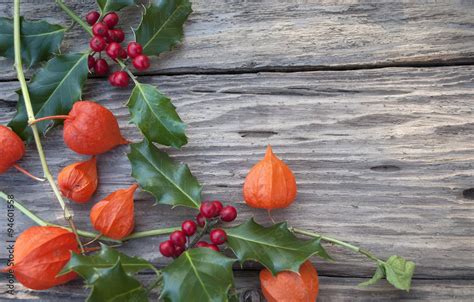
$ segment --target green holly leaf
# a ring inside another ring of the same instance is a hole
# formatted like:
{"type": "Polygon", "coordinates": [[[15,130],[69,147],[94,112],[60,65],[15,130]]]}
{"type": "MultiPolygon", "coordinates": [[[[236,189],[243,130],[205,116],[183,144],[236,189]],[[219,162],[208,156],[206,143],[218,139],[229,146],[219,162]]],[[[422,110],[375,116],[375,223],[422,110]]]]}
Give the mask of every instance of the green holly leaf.
{"type": "Polygon", "coordinates": [[[163,288],[161,293],[161,297],[164,301],[179,302],[186,302],[191,301],[198,302],[229,301],[228,292],[234,283],[232,265],[236,261],[208,248],[194,248],[185,252],[163,270],[163,288]]]}
{"type": "Polygon", "coordinates": [[[291,271],[298,272],[301,265],[310,257],[317,254],[322,257],[326,257],[327,253],[322,248],[319,239],[305,240],[298,239],[293,233],[289,231],[286,222],[276,224],[270,227],[265,227],[256,223],[253,219],[251,219],[237,227],[226,229],[228,239],[227,244],[233,250],[235,254],[242,263],[247,260],[253,260],[259,262],[271,271],[274,275],[282,271],[291,271]]]}
{"type": "Polygon", "coordinates": [[[360,283],[359,286],[364,287],[365,287],[376,284],[379,281],[383,278],[385,277],[384,267],[383,264],[379,264],[381,265],[378,265],[376,270],[373,276],[370,280],[360,283]]]}
{"type": "Polygon", "coordinates": [[[153,265],[147,261],[141,258],[128,256],[106,245],[101,243],[101,248],[99,252],[93,255],[85,256],[80,254],[72,253],[69,261],[63,268],[60,274],[64,274],[73,271],[80,275],[89,284],[93,284],[100,276],[101,270],[105,268],[110,268],[114,266],[120,258],[120,263],[124,271],[128,273],[133,273],[147,269],[155,269],[153,265]]]}
{"type": "Polygon", "coordinates": [[[415,263],[411,261],[408,261],[402,257],[398,256],[391,256],[385,263],[384,265],[387,281],[395,287],[402,290],[409,291],[411,284],[411,282],[415,267],[415,263]]]}
{"type": "Polygon", "coordinates": [[[191,173],[187,165],[179,164],[175,163],[166,153],[160,150],[150,142],[146,140],[139,143],[131,144],[131,151],[128,156],[132,166],[132,175],[140,185],[142,189],[152,194],[158,203],[166,204],[174,206],[180,205],[195,208],[200,208],[202,187],[197,180],[191,173]]]}
{"type": "Polygon", "coordinates": [[[181,147],[187,143],[187,139],[184,132],[185,125],[176,112],[174,107],[169,98],[163,95],[158,89],[151,85],[147,84],[142,84],[137,82],[127,103],[131,114],[131,121],[138,126],[145,137],[150,141],[177,148],[181,147]]]}
{"type": "MultiPolygon", "coordinates": [[[[37,71],[28,84],[28,88],[33,109],[37,118],[54,115],[63,115],[68,114],[75,102],[81,99],[82,89],[87,78],[88,72],[87,60],[88,54],[78,54],[58,55],[54,57],[42,68],[37,71]]],[[[17,106],[17,113],[8,125],[21,137],[25,140],[30,141],[34,138],[31,130],[28,126],[26,109],[21,91],[16,91],[19,95],[19,100],[17,106]]],[[[37,124],[38,129],[44,134],[55,125],[61,123],[58,121],[50,121],[46,122],[41,122],[37,124]]]]}
{"type": "Polygon", "coordinates": [[[98,270],[98,275],[93,284],[92,290],[87,300],[87,301],[92,302],[119,301],[133,301],[135,302],[148,301],[147,292],[145,288],[141,284],[141,283],[134,278],[128,275],[122,266],[119,258],[116,263],[112,267],[98,270]]]}
{"type": "Polygon", "coordinates": [[[135,31],[136,41],[143,46],[143,52],[148,55],[156,55],[169,50],[183,38],[183,25],[189,15],[192,12],[190,0],[152,0],[150,4],[147,6],[139,26],[135,31]]]}
{"type": "Polygon", "coordinates": [[[102,15],[104,15],[109,12],[114,11],[118,11],[125,7],[134,5],[136,1],[132,0],[97,0],[97,3],[100,9],[102,15]]]}
{"type": "MultiPolygon", "coordinates": [[[[66,28],[59,25],[55,25],[44,21],[28,21],[20,17],[21,29],[21,33],[20,37],[21,45],[21,55],[23,64],[25,64],[28,68],[37,63],[48,59],[54,53],[58,53],[66,28]]],[[[2,17],[0,20],[0,55],[14,60],[13,22],[12,19],[2,17]]]]}

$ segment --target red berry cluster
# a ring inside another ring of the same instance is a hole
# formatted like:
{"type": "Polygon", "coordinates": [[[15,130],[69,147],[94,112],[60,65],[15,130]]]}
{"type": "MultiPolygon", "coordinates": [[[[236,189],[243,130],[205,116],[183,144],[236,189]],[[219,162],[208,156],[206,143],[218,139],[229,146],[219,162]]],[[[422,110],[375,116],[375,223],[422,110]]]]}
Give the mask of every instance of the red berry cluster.
{"type": "MultiPolygon", "coordinates": [[[[96,11],[92,11],[86,15],[86,20],[88,24],[92,26],[92,30],[93,36],[88,44],[93,52],[88,58],[88,64],[89,70],[93,71],[98,75],[106,75],[109,70],[109,66],[106,60],[101,57],[101,52],[105,50],[106,54],[115,62],[119,59],[124,60],[128,58],[132,58],[132,63],[137,70],[147,70],[150,66],[150,61],[148,56],[142,54],[143,50],[142,46],[136,42],[132,42],[128,43],[127,49],[122,48],[121,44],[125,38],[124,32],[119,28],[115,28],[119,21],[119,16],[114,12],[107,13],[100,21],[100,14],[96,11]],[[98,60],[93,56],[98,53],[98,60]]],[[[124,70],[113,72],[109,77],[109,81],[112,86],[121,87],[126,87],[129,83],[129,76],[124,70]]]]}
{"type": "Polygon", "coordinates": [[[170,234],[169,240],[162,242],[159,247],[161,254],[166,257],[177,257],[183,253],[187,248],[200,247],[206,247],[219,252],[220,250],[218,246],[224,244],[227,240],[226,232],[222,229],[218,228],[210,229],[209,236],[211,243],[204,241],[199,241],[194,244],[189,240],[196,232],[198,226],[202,228],[206,227],[206,223],[211,223],[214,225],[220,221],[227,222],[233,221],[237,216],[237,211],[235,207],[231,206],[225,206],[219,201],[214,201],[210,202],[203,202],[200,208],[200,212],[196,217],[196,222],[192,220],[187,220],[182,223],[181,230],[177,230],[170,234]]]}

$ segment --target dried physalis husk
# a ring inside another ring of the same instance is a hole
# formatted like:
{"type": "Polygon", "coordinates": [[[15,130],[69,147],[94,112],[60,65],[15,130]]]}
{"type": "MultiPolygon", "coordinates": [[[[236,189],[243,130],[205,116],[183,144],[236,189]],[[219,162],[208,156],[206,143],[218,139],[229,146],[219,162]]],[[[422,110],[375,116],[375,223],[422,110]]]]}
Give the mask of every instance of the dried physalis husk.
{"type": "Polygon", "coordinates": [[[96,157],[92,157],[90,160],[74,163],[62,169],[58,176],[58,184],[62,194],[69,199],[79,203],[84,203],[90,200],[90,199],[97,189],[98,181],[96,159],[96,157]]]}
{"type": "Polygon", "coordinates": [[[295,199],[297,192],[296,180],[291,170],[284,162],[274,155],[270,146],[268,146],[265,157],[251,169],[246,178],[243,189],[244,199],[249,206],[256,208],[261,208],[269,210],[279,208],[284,208],[289,206],[295,199]]]}
{"type": "Polygon", "coordinates": [[[90,155],[97,155],[108,151],[122,144],[128,144],[128,142],[121,134],[117,120],[110,110],[92,101],[79,101],[74,104],[72,109],[69,113],[68,117],[64,122],[63,138],[68,147],[79,154],[90,155]]]}
{"type": "Polygon", "coordinates": [[[19,160],[24,156],[25,151],[25,147],[23,142],[19,136],[14,132],[7,127],[0,125],[0,174],[6,171],[11,167],[19,160]]]}
{"type": "Polygon", "coordinates": [[[135,184],[127,189],[122,189],[115,191],[99,202],[91,209],[90,216],[91,221],[94,228],[104,235],[111,238],[119,240],[127,236],[133,231],[134,225],[134,201],[133,196],[138,186],[135,184]]]}
{"type": "MultiPolygon", "coordinates": [[[[71,255],[71,251],[79,253],[79,250],[75,235],[71,232],[63,228],[50,226],[33,226],[21,233],[16,240],[14,247],[14,264],[12,269],[16,279],[23,285],[28,288],[36,290],[42,290],[50,288],[57,285],[65,283],[75,278],[76,274],[73,272],[58,276],[58,274],[66,263],[70,260],[71,255]]],[[[6,272],[10,269],[6,268],[2,270],[6,272]]]]}
{"type": "Polygon", "coordinates": [[[317,298],[319,290],[319,282],[317,272],[316,270],[309,260],[301,265],[298,273],[287,271],[281,272],[274,276],[272,274],[268,269],[263,269],[260,273],[260,279],[262,291],[268,302],[314,302],[317,298]]]}

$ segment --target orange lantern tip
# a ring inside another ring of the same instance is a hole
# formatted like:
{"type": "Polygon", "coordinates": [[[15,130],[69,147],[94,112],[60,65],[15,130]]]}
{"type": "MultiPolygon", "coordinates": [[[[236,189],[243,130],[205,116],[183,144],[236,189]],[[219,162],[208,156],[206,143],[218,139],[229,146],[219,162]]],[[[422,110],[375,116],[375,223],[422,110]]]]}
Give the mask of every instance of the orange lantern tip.
{"type": "Polygon", "coordinates": [[[137,185],[139,184],[134,184],[130,186],[128,190],[129,191],[135,192],[139,186],[137,185]]]}
{"type": "Polygon", "coordinates": [[[274,154],[270,145],[268,144],[264,158],[251,169],[246,178],[243,189],[244,199],[249,206],[256,208],[261,208],[269,210],[288,207],[293,202],[296,197],[297,191],[296,180],[290,168],[274,154]]]}
{"type": "Polygon", "coordinates": [[[271,145],[269,145],[271,144],[267,145],[266,151],[265,158],[270,158],[274,156],[275,156],[272,149],[271,145]]]}
{"type": "Polygon", "coordinates": [[[128,189],[120,189],[112,193],[96,204],[95,204],[90,213],[90,219],[94,228],[102,234],[110,238],[119,240],[129,235],[133,231],[134,225],[134,199],[133,197],[134,193],[138,187],[138,184],[132,184],[128,189]]]}

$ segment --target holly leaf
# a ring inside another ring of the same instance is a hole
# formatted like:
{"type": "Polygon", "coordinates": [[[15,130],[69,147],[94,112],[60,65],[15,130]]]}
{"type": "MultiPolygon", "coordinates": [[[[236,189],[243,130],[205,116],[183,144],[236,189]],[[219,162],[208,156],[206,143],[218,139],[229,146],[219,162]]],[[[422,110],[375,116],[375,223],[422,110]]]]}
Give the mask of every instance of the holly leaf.
{"type": "Polygon", "coordinates": [[[141,284],[141,283],[134,278],[128,275],[122,266],[119,258],[115,264],[112,267],[98,270],[98,275],[93,284],[92,290],[87,300],[87,301],[92,302],[117,301],[133,301],[135,302],[148,301],[147,292],[145,288],[141,284]]]}
{"type": "Polygon", "coordinates": [[[131,114],[131,121],[138,126],[145,137],[150,141],[177,148],[181,147],[187,143],[187,139],[184,132],[185,125],[176,112],[174,107],[169,98],[163,95],[158,89],[151,85],[147,84],[142,84],[137,82],[128,101],[127,105],[131,114]]]}
{"type": "Polygon", "coordinates": [[[228,292],[234,283],[232,265],[236,260],[225,256],[217,252],[207,248],[194,248],[185,252],[163,270],[163,288],[160,297],[166,301],[179,302],[184,302],[193,301],[197,302],[228,301],[228,292]]]}
{"type": "Polygon", "coordinates": [[[141,258],[128,256],[106,245],[101,243],[101,248],[98,253],[90,256],[86,256],[79,254],[71,253],[71,258],[67,264],[63,268],[60,275],[73,271],[80,275],[89,284],[93,284],[100,276],[101,270],[105,268],[110,268],[114,266],[119,259],[122,269],[127,273],[135,273],[142,270],[149,269],[155,269],[151,263],[141,258]]]}
{"type": "Polygon", "coordinates": [[[191,173],[187,165],[175,163],[165,152],[161,151],[150,142],[146,140],[139,143],[131,144],[131,151],[128,156],[132,166],[132,175],[144,190],[152,194],[158,203],[166,204],[174,206],[180,205],[195,208],[200,208],[202,187],[197,180],[191,173]]]}
{"type": "Polygon", "coordinates": [[[409,291],[411,284],[411,282],[415,267],[415,263],[411,261],[408,261],[402,257],[398,256],[391,256],[385,263],[384,265],[387,281],[395,287],[402,290],[409,291]]]}
{"type": "Polygon", "coordinates": [[[301,265],[310,257],[317,254],[322,257],[328,257],[326,252],[322,248],[319,239],[305,240],[298,239],[293,233],[289,231],[286,222],[276,224],[270,227],[265,227],[256,223],[253,219],[251,219],[237,227],[226,229],[228,239],[227,243],[241,262],[252,260],[259,262],[272,272],[273,276],[282,271],[291,271],[298,272],[301,265]]]}
{"type": "Polygon", "coordinates": [[[381,265],[378,265],[376,270],[372,278],[366,281],[359,284],[359,286],[364,287],[365,287],[376,284],[379,281],[383,278],[385,277],[385,273],[383,264],[379,264],[381,265]]]}
{"type": "MultiPolygon", "coordinates": [[[[28,67],[30,67],[37,63],[48,59],[54,53],[58,53],[66,28],[59,25],[51,24],[45,21],[28,21],[21,17],[20,19],[21,33],[20,37],[21,45],[21,52],[22,62],[28,67]]],[[[0,17],[0,55],[14,60],[13,22],[12,19],[3,17],[0,17]]]]}
{"type": "MultiPolygon", "coordinates": [[[[87,78],[88,72],[87,60],[88,54],[78,54],[58,55],[49,60],[45,66],[37,71],[28,84],[28,88],[33,109],[37,118],[54,115],[63,115],[68,114],[75,102],[81,99],[82,88],[87,78]]],[[[19,100],[17,104],[17,113],[8,125],[21,137],[25,140],[30,141],[34,138],[31,130],[28,126],[26,109],[21,91],[16,91],[19,95],[19,100]]],[[[44,134],[55,125],[61,123],[58,121],[50,121],[46,122],[41,122],[37,124],[38,129],[44,134]]]]}
{"type": "Polygon", "coordinates": [[[134,5],[135,4],[135,0],[97,0],[97,3],[100,9],[101,13],[101,15],[104,15],[109,12],[114,11],[118,11],[125,7],[134,5]]]}
{"type": "Polygon", "coordinates": [[[169,50],[183,38],[183,25],[189,15],[192,12],[190,0],[152,0],[144,12],[140,25],[135,31],[136,41],[143,46],[143,52],[148,55],[156,55],[169,50]]]}

